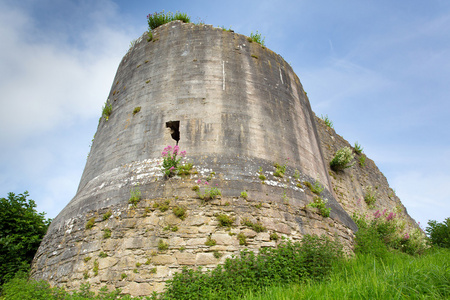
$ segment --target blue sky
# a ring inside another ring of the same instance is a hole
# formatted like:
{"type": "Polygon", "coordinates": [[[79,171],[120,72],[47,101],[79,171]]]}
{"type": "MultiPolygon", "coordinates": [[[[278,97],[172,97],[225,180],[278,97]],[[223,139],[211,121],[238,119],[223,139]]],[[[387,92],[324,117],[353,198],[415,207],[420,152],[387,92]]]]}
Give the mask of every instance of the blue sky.
{"type": "Polygon", "coordinates": [[[364,152],[375,161],[412,216],[424,227],[429,219],[441,221],[450,216],[450,125],[450,1],[384,1],[348,0],[302,1],[138,1],[0,0],[0,129],[0,197],[6,197],[8,192],[20,193],[28,190],[38,206],[38,210],[47,212],[47,217],[55,217],[75,194],[98,121],[120,60],[127,51],[132,40],[137,38],[147,29],[146,14],[163,10],[188,12],[193,21],[228,27],[246,36],[257,30],[265,37],[266,46],[282,56],[292,65],[307,92],[313,109],[318,116],[327,115],[333,121],[336,131],[352,144],[357,141],[364,147],[364,152]]]}

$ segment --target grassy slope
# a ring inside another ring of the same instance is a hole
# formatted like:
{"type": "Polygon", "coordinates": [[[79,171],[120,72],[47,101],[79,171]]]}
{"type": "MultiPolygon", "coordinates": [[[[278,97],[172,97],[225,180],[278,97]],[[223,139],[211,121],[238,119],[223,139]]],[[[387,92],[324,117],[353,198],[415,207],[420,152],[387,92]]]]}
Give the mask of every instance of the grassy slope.
{"type": "Polygon", "coordinates": [[[249,294],[242,298],[246,300],[287,299],[450,299],[450,249],[438,249],[422,256],[414,257],[399,253],[394,253],[383,260],[377,259],[370,255],[360,255],[335,269],[329,279],[322,282],[308,282],[299,285],[295,284],[284,287],[277,286],[269,287],[257,294],[249,294]]]}

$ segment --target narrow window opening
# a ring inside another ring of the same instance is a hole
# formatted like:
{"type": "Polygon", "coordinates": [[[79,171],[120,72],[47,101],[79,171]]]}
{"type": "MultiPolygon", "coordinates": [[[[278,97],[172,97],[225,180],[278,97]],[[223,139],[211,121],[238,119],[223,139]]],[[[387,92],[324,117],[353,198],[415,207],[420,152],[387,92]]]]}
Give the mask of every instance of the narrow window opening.
{"type": "Polygon", "coordinates": [[[180,121],[170,121],[166,122],[166,128],[170,128],[171,132],[171,136],[176,142],[177,144],[177,146],[180,139],[180,134],[179,129],[180,121]]]}

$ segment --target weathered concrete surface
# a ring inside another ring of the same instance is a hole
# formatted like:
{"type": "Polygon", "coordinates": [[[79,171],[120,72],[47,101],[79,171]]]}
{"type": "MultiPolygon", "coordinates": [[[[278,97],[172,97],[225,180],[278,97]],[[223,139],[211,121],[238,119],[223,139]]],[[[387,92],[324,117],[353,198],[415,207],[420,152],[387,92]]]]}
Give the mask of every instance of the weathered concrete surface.
{"type": "MultiPolygon", "coordinates": [[[[49,229],[49,234],[64,225],[64,221],[90,211],[122,203],[128,196],[132,186],[138,184],[148,198],[168,195],[167,187],[154,180],[163,178],[159,166],[162,148],[176,143],[171,136],[165,122],[179,121],[179,146],[188,153],[190,160],[203,171],[212,170],[222,176],[220,187],[232,195],[239,195],[242,190],[247,189],[258,191],[263,195],[268,191],[261,191],[255,175],[261,166],[265,172],[274,171],[273,163],[286,164],[292,171],[296,169],[301,173],[303,180],[313,181],[318,180],[325,186],[330,205],[333,209],[333,216],[354,229],[354,224],[332,195],[329,177],[322,156],[315,125],[314,116],[299,80],[289,65],[278,55],[256,43],[250,43],[245,36],[204,25],[184,24],[180,22],[172,22],[156,29],[153,33],[153,41],[147,42],[145,33],[121,61],[108,99],[112,106],[112,113],[108,120],[101,118],[77,193],[73,199],[55,219],[49,229]],[[141,107],[140,113],[133,114],[134,107],[141,107]]],[[[311,201],[309,196],[288,187],[288,195],[304,205],[311,201]]],[[[278,194],[283,193],[283,183],[276,189],[278,194]]]]}
{"type": "Polygon", "coordinates": [[[163,289],[165,281],[183,266],[200,266],[211,268],[246,247],[257,252],[261,247],[274,247],[279,242],[270,238],[271,232],[297,241],[306,234],[325,234],[340,239],[350,251],[356,225],[335,198],[327,163],[323,156],[315,118],[299,80],[289,65],[278,55],[256,43],[249,43],[245,36],[209,26],[173,22],[154,29],[152,41],[148,42],[145,33],[122,60],[108,98],[112,106],[112,115],[101,119],[76,195],[52,223],[33,262],[32,277],[72,289],[87,281],[95,288],[105,285],[122,288],[124,292],[138,296],[163,289]],[[195,172],[187,176],[165,179],[161,171],[161,153],[165,146],[176,144],[166,124],[174,121],[179,122],[179,145],[187,154],[187,161],[193,163],[195,172]],[[326,188],[321,194],[332,208],[330,218],[322,218],[316,209],[305,207],[316,196],[302,184],[305,180],[311,183],[318,181],[326,188]],[[222,197],[208,202],[201,201],[192,189],[196,184],[204,191],[206,182],[222,191],[222,197]],[[155,208],[155,203],[161,204],[168,200],[172,209],[176,204],[185,207],[187,216],[183,220],[176,217],[170,209],[164,212],[155,208]],[[129,205],[130,191],[138,184],[143,200],[135,207],[129,205]],[[236,219],[230,229],[221,227],[216,218],[216,214],[226,214],[236,219]],[[261,223],[267,231],[258,233],[244,225],[243,219],[261,223]],[[275,163],[287,166],[285,176],[281,178],[274,176],[275,163]],[[247,245],[240,245],[236,236],[239,232],[247,236],[247,245]],[[157,249],[160,239],[169,245],[167,250],[157,249]],[[94,216],[96,225],[86,230],[86,223],[94,216]],[[215,246],[204,245],[209,237],[217,241],[215,246]],[[105,220],[103,216],[109,210],[113,215],[105,220]],[[242,191],[247,191],[248,199],[240,197],[242,191]],[[142,109],[133,115],[136,106],[142,109]],[[260,178],[261,173],[267,178],[263,182],[260,178]]]}
{"type": "MultiPolygon", "coordinates": [[[[337,200],[349,215],[353,214],[366,215],[370,218],[373,218],[373,213],[378,210],[396,213],[398,218],[402,219],[409,228],[419,228],[414,219],[408,214],[406,209],[389,184],[386,178],[373,161],[364,154],[355,154],[354,165],[342,172],[336,172],[332,171],[327,163],[327,168],[330,175],[334,192],[337,200]],[[367,192],[367,187],[371,187],[376,193],[376,201],[371,208],[365,203],[364,198],[367,192]],[[365,163],[360,165],[359,161],[361,156],[365,156],[365,163]]],[[[327,126],[324,121],[316,117],[317,127],[323,155],[326,162],[331,162],[336,152],[336,151],[344,147],[349,147],[354,149],[352,145],[342,137],[335,132],[335,130],[327,126]]]]}

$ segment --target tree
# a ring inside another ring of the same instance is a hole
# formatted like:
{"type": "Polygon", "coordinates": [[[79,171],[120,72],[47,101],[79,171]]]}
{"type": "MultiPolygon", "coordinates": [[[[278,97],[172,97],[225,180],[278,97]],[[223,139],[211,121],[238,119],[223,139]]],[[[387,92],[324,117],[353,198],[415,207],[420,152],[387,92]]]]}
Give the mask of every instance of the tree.
{"type": "Polygon", "coordinates": [[[36,203],[32,200],[27,198],[29,195],[27,191],[22,194],[9,193],[7,198],[0,198],[0,284],[2,284],[8,279],[14,276],[15,273],[20,270],[27,271],[36,252],[49,226],[51,219],[45,219],[45,212],[39,213],[36,210],[36,203]]]}
{"type": "Polygon", "coordinates": [[[450,248],[450,218],[446,218],[443,223],[438,223],[438,222],[434,220],[430,220],[428,223],[429,227],[426,228],[426,231],[430,239],[432,244],[437,246],[446,248],[450,248]]]}

